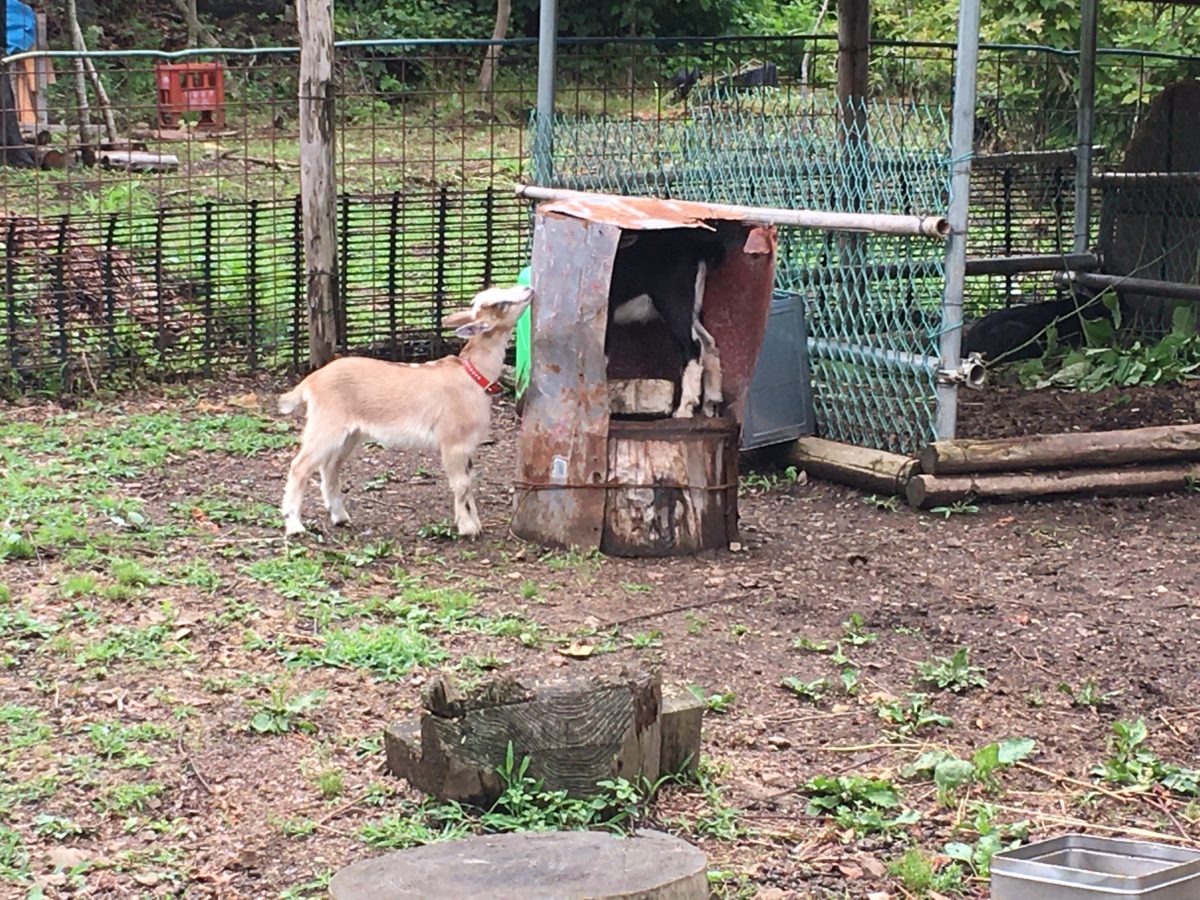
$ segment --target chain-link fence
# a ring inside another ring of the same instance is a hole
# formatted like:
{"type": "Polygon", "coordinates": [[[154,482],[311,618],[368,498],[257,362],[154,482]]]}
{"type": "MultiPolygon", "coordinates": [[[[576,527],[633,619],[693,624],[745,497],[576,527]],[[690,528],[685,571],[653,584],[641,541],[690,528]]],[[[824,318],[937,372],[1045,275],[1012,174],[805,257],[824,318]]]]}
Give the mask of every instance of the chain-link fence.
{"type": "MultiPolygon", "coordinates": [[[[941,214],[947,206],[949,177],[948,127],[941,109],[877,102],[845,109],[824,93],[728,87],[692,92],[684,114],[670,119],[612,121],[562,115],[554,122],[554,186],[622,194],[652,194],[680,199],[796,209],[889,214],[941,214]]],[[[854,443],[900,449],[916,448],[933,436],[933,385],[940,317],[944,244],[924,238],[782,228],[777,263],[777,287],[802,295],[810,340],[815,404],[825,435],[854,443]]]]}
{"type": "MultiPolygon", "coordinates": [[[[0,375],[8,389],[53,391],[126,380],[303,364],[308,348],[298,223],[297,51],[247,48],[174,56],[150,53],[92,54],[89,58],[109,100],[104,110],[89,79],[80,92],[73,58],[48,56],[40,73],[22,57],[9,69],[35,86],[37,112],[28,131],[38,170],[0,166],[1,225],[6,241],[0,332],[0,375]],[[210,76],[218,65],[225,99],[220,111],[159,96],[164,75],[180,92],[210,76]],[[208,75],[162,66],[209,66],[208,75]]],[[[944,112],[950,107],[952,45],[874,42],[865,155],[855,158],[838,132],[833,97],[837,43],[833,36],[561,40],[558,61],[558,176],[574,186],[831,209],[939,212],[944,201],[944,112]]],[[[536,43],[503,41],[494,84],[477,84],[488,41],[392,41],[343,43],[336,52],[340,350],[409,358],[439,351],[439,312],[490,281],[510,281],[527,258],[528,209],[512,197],[511,183],[530,176],[530,122],[536,93],[536,43]]],[[[903,423],[901,395],[912,388],[909,406],[927,404],[930,376],[904,367],[932,355],[940,261],[924,243],[786,233],[779,288],[807,292],[813,340],[881,351],[886,369],[830,368],[844,348],[817,350],[820,427],[851,440],[897,447],[928,435],[922,419],[903,423]]],[[[969,256],[1068,252],[1074,211],[1075,53],[1036,47],[983,47],[981,54],[969,256]]],[[[1176,210],[1190,194],[1142,181],[1105,181],[1164,86],[1191,74],[1195,60],[1146,53],[1103,51],[1099,60],[1096,142],[1104,147],[1094,192],[1093,234],[1128,234],[1139,249],[1129,269],[1146,276],[1171,247],[1188,247],[1192,216],[1175,217],[1168,234],[1100,219],[1123,209],[1176,210]]],[[[1051,277],[1037,273],[968,279],[967,315],[1054,292],[1051,277]]]]}

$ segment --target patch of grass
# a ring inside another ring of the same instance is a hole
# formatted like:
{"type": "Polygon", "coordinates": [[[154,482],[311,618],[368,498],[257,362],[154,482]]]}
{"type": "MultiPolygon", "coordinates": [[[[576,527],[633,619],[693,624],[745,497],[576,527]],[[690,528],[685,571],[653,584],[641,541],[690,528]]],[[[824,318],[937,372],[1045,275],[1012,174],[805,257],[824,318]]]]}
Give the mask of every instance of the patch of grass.
{"type": "Polygon", "coordinates": [[[1146,790],[1158,785],[1178,794],[1193,797],[1200,796],[1200,771],[1168,763],[1144,745],[1149,736],[1145,722],[1140,719],[1134,722],[1120,721],[1113,723],[1109,744],[1110,755],[1103,763],[1092,770],[1093,775],[1103,781],[1142,790],[1146,790]]]}
{"type": "Polygon", "coordinates": [[[98,580],[94,575],[87,573],[75,573],[68,576],[63,582],[60,588],[60,594],[65,599],[73,599],[77,597],[95,596],[98,591],[98,580]]]}
{"type": "Polygon", "coordinates": [[[444,519],[439,521],[420,526],[417,531],[418,537],[429,540],[450,541],[457,540],[458,532],[454,524],[448,520],[444,519]]]}
{"type": "Polygon", "coordinates": [[[575,571],[581,573],[593,573],[600,568],[604,560],[603,554],[597,549],[582,551],[574,548],[563,551],[550,551],[542,555],[539,559],[553,571],[575,571]]]}
{"type": "Polygon", "coordinates": [[[807,815],[831,817],[840,827],[853,830],[858,835],[890,831],[920,821],[920,815],[918,811],[902,809],[900,792],[890,780],[869,778],[862,776],[816,776],[803,785],[803,792],[808,798],[807,815]]]}
{"type": "Polygon", "coordinates": [[[156,667],[164,666],[175,660],[192,657],[192,652],[185,642],[185,636],[176,634],[172,615],[168,609],[166,621],[139,628],[117,625],[106,628],[104,638],[83,645],[75,655],[74,660],[77,665],[86,666],[97,664],[102,668],[113,661],[130,660],[144,663],[156,667]]]}
{"type": "Polygon", "coordinates": [[[325,691],[317,691],[295,696],[289,696],[284,686],[280,685],[272,689],[268,699],[261,701],[252,701],[250,706],[257,710],[247,725],[255,733],[275,735],[285,734],[294,730],[305,733],[312,733],[317,730],[316,725],[304,718],[304,714],[320,705],[326,695],[325,691]]]}
{"type": "Polygon", "coordinates": [[[928,727],[950,727],[953,723],[949,717],[934,712],[928,708],[929,698],[926,694],[915,693],[878,705],[877,711],[880,718],[894,726],[889,732],[889,736],[898,739],[909,737],[928,727]]]}
{"type": "Polygon", "coordinates": [[[37,708],[5,703],[0,709],[0,725],[4,726],[4,742],[2,747],[5,752],[21,750],[44,742],[52,736],[52,730],[44,721],[44,713],[37,708]]]}
{"type": "Polygon", "coordinates": [[[316,780],[317,786],[323,798],[327,800],[335,799],[344,793],[344,779],[343,772],[339,769],[330,769],[319,773],[316,780]]]}
{"type": "Polygon", "coordinates": [[[0,825],[0,878],[9,881],[25,881],[29,876],[29,853],[25,847],[20,833],[9,827],[0,825]]]}
{"type": "Polygon", "coordinates": [[[888,872],[898,879],[903,887],[909,894],[922,897],[928,896],[931,891],[942,894],[951,893],[961,893],[963,889],[963,873],[961,867],[955,863],[936,869],[933,859],[918,848],[910,847],[901,857],[888,865],[888,872]]]}
{"type": "Polygon", "coordinates": [[[710,694],[697,684],[687,685],[687,690],[695,697],[702,702],[708,712],[725,713],[731,709],[736,699],[733,691],[719,692],[710,694]]]}
{"type": "Polygon", "coordinates": [[[119,815],[143,811],[165,793],[165,786],[155,782],[146,783],[128,783],[112,785],[105,788],[95,802],[98,812],[119,815]]]}
{"type": "Polygon", "coordinates": [[[971,818],[969,828],[976,835],[976,839],[970,843],[959,841],[947,843],[944,848],[945,855],[966,865],[976,878],[986,881],[990,876],[990,863],[995,853],[1018,847],[1028,839],[1030,825],[1027,820],[1004,824],[997,821],[997,812],[991,804],[977,803],[971,807],[971,818]]]}
{"type": "Polygon", "coordinates": [[[653,630],[632,635],[629,639],[630,648],[638,650],[662,647],[662,632],[657,630],[653,630]]]}
{"type": "Polygon", "coordinates": [[[918,675],[921,681],[932,684],[939,688],[957,693],[964,692],[976,687],[985,688],[988,684],[983,668],[971,664],[969,660],[969,647],[962,647],[950,657],[934,657],[918,665],[918,675]]]}
{"type": "Polygon", "coordinates": [[[318,646],[285,647],[282,652],[284,659],[288,662],[308,667],[358,668],[367,670],[379,681],[397,681],[408,675],[417,666],[430,666],[446,660],[446,651],[419,628],[400,625],[361,625],[356,628],[327,631],[321,635],[321,642],[318,646]]]}
{"type": "Polygon", "coordinates": [[[1090,678],[1084,681],[1077,690],[1065,682],[1058,683],[1057,690],[1067,696],[1072,707],[1080,707],[1096,709],[1113,706],[1112,702],[1121,692],[1105,692],[1101,691],[1097,682],[1090,678]]]}
{"type": "Polygon", "coordinates": [[[88,833],[88,829],[79,825],[69,818],[47,814],[40,814],[34,818],[34,833],[41,837],[48,838],[57,841],[61,841],[88,833]]]}
{"type": "Polygon", "coordinates": [[[799,678],[789,676],[782,679],[781,686],[800,699],[813,704],[819,703],[828,689],[828,681],[824,678],[806,682],[799,678]]]}
{"type": "Polygon", "coordinates": [[[878,635],[865,630],[865,623],[862,615],[856,612],[850,614],[847,620],[842,623],[843,641],[851,646],[864,646],[876,642],[878,635]]]}
{"type": "Polygon", "coordinates": [[[279,556],[259,560],[244,567],[243,571],[250,577],[269,585],[284,599],[304,600],[316,595],[328,593],[330,589],[324,575],[321,563],[307,555],[307,551],[303,546],[291,545],[279,556]]]}
{"type": "Polygon", "coordinates": [[[88,738],[96,753],[105,761],[118,763],[121,767],[138,768],[147,768],[154,764],[155,760],[143,751],[132,745],[142,743],[168,739],[174,737],[174,730],[150,722],[135,726],[125,726],[113,721],[92,722],[87,729],[88,738]]]}
{"type": "Polygon", "coordinates": [[[520,586],[519,593],[521,599],[528,601],[533,601],[539,599],[539,587],[536,582],[530,581],[523,581],[520,586]]]}
{"type": "Polygon", "coordinates": [[[739,478],[739,493],[760,493],[793,486],[800,482],[802,473],[796,466],[788,466],[780,473],[771,472],[767,473],[751,472],[739,478]]]}
{"type": "Polygon", "coordinates": [[[930,777],[938,790],[938,800],[943,805],[949,806],[955,802],[959,790],[978,784],[990,790],[998,790],[997,773],[1029,757],[1035,749],[1035,741],[1029,738],[1010,738],[1003,741],[990,743],[978,749],[969,760],[957,757],[953,752],[943,749],[926,751],[902,771],[905,777],[930,777]]]}
{"type": "Polygon", "coordinates": [[[895,512],[900,509],[901,499],[898,495],[889,495],[885,496],[872,494],[862,498],[865,503],[872,506],[877,510],[889,512],[895,512]]]}

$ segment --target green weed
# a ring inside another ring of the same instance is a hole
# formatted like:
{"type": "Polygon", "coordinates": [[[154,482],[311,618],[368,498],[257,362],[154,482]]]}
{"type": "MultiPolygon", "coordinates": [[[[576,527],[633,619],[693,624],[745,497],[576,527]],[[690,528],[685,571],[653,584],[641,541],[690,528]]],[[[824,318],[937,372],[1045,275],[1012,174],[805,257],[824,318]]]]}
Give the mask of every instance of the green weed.
{"type": "Polygon", "coordinates": [[[889,831],[920,821],[920,815],[916,810],[903,810],[899,790],[887,779],[873,779],[862,776],[818,776],[809,780],[802,789],[808,799],[807,814],[813,816],[826,816],[832,818],[840,827],[853,830],[857,835],[889,831]]]}
{"type": "Polygon", "coordinates": [[[250,729],[260,734],[285,734],[293,730],[305,733],[312,733],[317,730],[315,724],[307,720],[304,715],[319,706],[327,693],[323,691],[316,691],[296,696],[289,696],[284,685],[274,687],[266,700],[251,702],[251,707],[257,710],[248,723],[250,729]]]}
{"type": "Polygon", "coordinates": [[[934,685],[939,688],[957,693],[964,692],[976,687],[985,688],[988,684],[983,668],[969,664],[969,648],[963,646],[950,657],[934,657],[918,665],[918,673],[920,680],[934,685]]]}

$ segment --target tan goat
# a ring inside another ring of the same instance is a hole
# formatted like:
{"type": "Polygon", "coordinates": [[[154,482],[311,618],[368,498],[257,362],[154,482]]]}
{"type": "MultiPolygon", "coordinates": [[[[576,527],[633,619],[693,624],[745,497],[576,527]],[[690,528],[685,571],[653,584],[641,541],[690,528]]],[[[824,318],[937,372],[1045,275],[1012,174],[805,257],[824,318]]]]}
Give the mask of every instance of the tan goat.
{"type": "Polygon", "coordinates": [[[390,448],[438,450],[453,496],[456,529],[461,536],[476,536],[481,530],[471,475],[472,458],[489,428],[492,395],[500,391],[498,383],[506,348],[519,316],[533,298],[532,289],[521,287],[487,289],[476,295],[470,307],[448,315],[443,323],[468,339],[459,354],[420,364],[402,364],[360,357],[339,358],[310,374],[296,387],[279,398],[279,410],[288,415],[305,403],[308,411],[300,449],[291,464],[282,503],[286,534],[293,535],[304,531],[301,513],[304,491],[313,472],[320,471],[323,500],[334,526],[349,522],[342,496],[341,469],[361,441],[373,441],[390,448]]]}

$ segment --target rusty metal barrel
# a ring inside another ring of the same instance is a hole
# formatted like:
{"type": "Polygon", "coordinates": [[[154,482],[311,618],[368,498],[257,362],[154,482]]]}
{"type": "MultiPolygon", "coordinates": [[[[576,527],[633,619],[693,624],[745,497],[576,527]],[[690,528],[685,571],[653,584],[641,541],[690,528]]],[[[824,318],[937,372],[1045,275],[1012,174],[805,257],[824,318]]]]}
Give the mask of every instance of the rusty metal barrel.
{"type": "Polygon", "coordinates": [[[724,548],[737,539],[737,483],[742,411],[766,328],[774,277],[776,235],[773,227],[741,221],[745,211],[689,202],[595,195],[542,203],[536,211],[532,259],[534,298],[531,321],[531,365],[519,436],[512,530],[519,537],[548,546],[593,549],[619,556],[674,556],[724,548]],[[726,408],[719,417],[671,418],[669,407],[653,413],[626,408],[679,387],[678,374],[663,369],[665,332],[641,331],[606,346],[609,292],[618,245],[627,231],[675,229],[681,242],[716,221],[741,223],[742,232],[735,246],[706,279],[701,320],[718,347],[726,408]]]}

